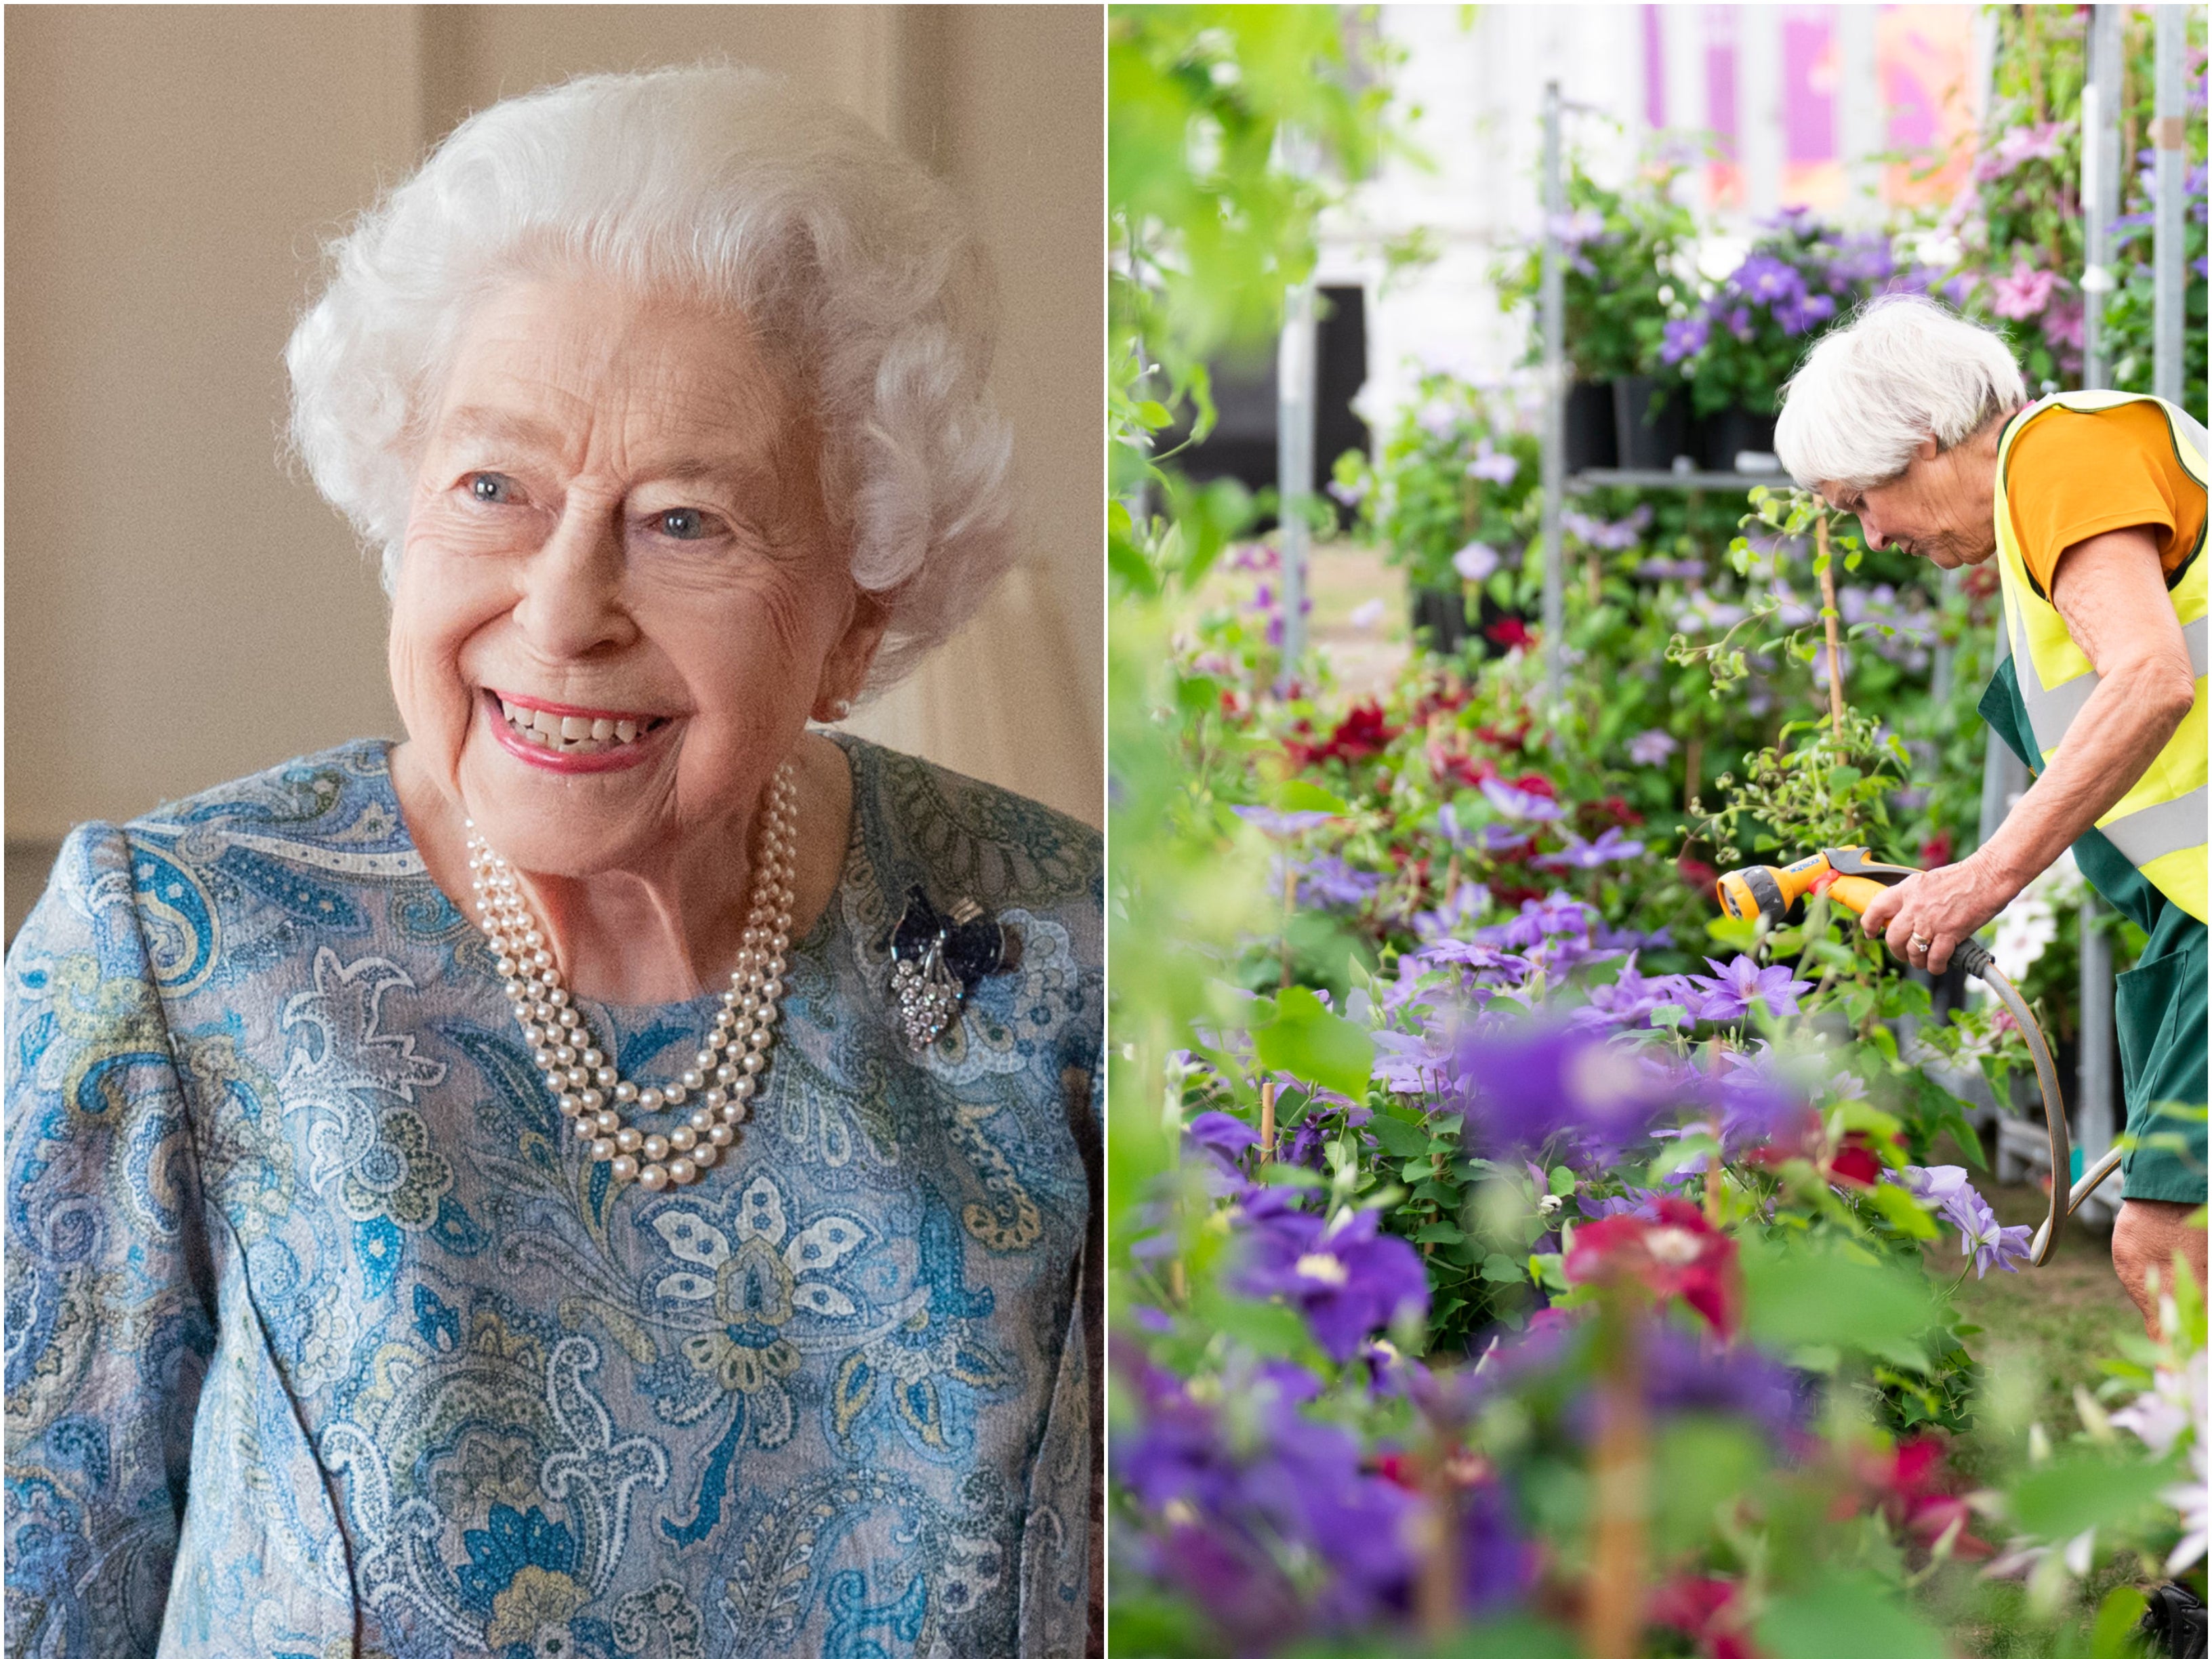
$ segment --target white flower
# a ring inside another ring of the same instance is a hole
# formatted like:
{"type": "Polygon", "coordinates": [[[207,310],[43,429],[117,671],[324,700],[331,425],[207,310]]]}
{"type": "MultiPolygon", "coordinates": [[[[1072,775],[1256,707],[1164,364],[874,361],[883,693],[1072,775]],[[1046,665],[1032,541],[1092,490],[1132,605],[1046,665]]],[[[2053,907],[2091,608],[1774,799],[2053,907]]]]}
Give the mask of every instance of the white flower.
{"type": "Polygon", "coordinates": [[[1352,627],[1363,630],[1370,629],[1381,623],[1386,614],[1387,607],[1383,599],[1377,598],[1364,602],[1352,611],[1347,619],[1352,627]]]}
{"type": "Polygon", "coordinates": [[[1501,562],[1500,556],[1495,550],[1476,540],[1469,543],[1453,555],[1452,564],[1456,573],[1466,581],[1479,582],[1485,580],[1498,568],[1501,562]]]}

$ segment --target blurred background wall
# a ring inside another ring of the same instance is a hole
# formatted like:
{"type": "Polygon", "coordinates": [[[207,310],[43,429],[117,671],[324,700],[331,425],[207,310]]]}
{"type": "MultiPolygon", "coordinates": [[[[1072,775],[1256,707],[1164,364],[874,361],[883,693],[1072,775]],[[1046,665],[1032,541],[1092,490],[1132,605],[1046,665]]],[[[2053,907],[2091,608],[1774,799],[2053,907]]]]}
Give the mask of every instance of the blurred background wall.
{"type": "Polygon", "coordinates": [[[321,246],[475,108],[576,73],[652,67],[717,55],[773,69],[859,114],[947,179],[967,203],[997,265],[1003,296],[996,394],[1015,431],[1021,564],[982,615],[902,686],[848,722],[856,731],[1103,823],[1103,545],[1097,506],[1103,316],[1103,16],[1092,8],[1043,6],[414,6],[12,7],[6,12],[6,925],[9,935],[39,892],[59,838],[77,821],[133,817],[158,803],[354,736],[401,733],[384,672],[385,599],[346,526],[282,456],[284,339],[318,283],[321,246]]]}

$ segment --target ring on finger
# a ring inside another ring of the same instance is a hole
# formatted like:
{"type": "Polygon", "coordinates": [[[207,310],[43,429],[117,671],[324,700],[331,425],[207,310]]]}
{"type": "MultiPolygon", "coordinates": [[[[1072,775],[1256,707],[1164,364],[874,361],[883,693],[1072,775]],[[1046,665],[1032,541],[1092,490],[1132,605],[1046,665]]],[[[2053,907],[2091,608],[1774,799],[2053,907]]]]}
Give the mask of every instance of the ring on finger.
{"type": "Polygon", "coordinates": [[[1910,937],[1907,950],[1913,951],[1925,952],[1930,949],[1933,942],[1930,938],[1915,933],[1910,937]]]}

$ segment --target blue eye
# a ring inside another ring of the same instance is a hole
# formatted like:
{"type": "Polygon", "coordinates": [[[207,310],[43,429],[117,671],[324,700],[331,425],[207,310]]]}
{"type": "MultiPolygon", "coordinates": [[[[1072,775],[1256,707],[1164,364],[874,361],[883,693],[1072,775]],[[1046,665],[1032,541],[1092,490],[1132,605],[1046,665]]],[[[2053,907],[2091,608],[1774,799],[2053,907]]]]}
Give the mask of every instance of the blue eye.
{"type": "Polygon", "coordinates": [[[654,514],[654,525],[659,532],[673,539],[692,540],[703,538],[708,532],[707,520],[699,510],[690,508],[673,508],[654,514]]]}
{"type": "Polygon", "coordinates": [[[489,504],[507,504],[515,492],[514,482],[503,475],[487,472],[473,474],[469,480],[469,489],[473,500],[489,504]]]}

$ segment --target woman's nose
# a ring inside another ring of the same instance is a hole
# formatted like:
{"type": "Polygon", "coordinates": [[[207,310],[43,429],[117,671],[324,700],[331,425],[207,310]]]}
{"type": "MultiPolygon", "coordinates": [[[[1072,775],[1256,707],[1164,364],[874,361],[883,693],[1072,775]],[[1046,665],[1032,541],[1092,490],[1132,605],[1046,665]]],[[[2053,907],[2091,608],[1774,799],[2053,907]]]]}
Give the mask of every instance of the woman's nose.
{"type": "Polygon", "coordinates": [[[636,631],[623,600],[625,563],[619,507],[610,508],[570,498],[549,538],[525,561],[515,618],[540,652],[551,659],[581,658],[629,642],[636,631]]]}

